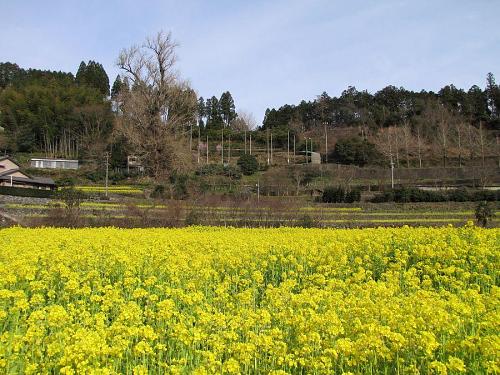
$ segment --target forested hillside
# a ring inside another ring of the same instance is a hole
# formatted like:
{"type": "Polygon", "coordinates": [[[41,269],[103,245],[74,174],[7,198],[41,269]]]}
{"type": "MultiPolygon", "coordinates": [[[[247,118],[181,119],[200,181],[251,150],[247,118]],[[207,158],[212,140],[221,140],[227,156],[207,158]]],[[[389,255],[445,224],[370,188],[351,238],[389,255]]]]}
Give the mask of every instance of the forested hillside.
{"type": "MultiPolygon", "coordinates": [[[[256,125],[251,114],[237,112],[235,100],[229,91],[222,92],[221,97],[197,98],[194,89],[181,85],[167,94],[169,116],[177,114],[179,119],[173,129],[175,142],[187,156],[180,165],[186,165],[194,154],[206,153],[206,147],[213,147],[212,156],[220,152],[226,138],[233,139],[233,153],[243,150],[246,139],[242,132],[252,132],[256,152],[269,152],[269,147],[285,151],[293,137],[297,152],[305,151],[307,139],[312,148],[321,153],[323,161],[359,165],[385,165],[392,160],[397,166],[416,167],[437,165],[444,166],[494,162],[499,158],[500,112],[500,88],[492,74],[488,73],[483,89],[476,84],[467,90],[449,85],[436,92],[423,90],[419,92],[388,86],[373,94],[349,86],[339,97],[330,96],[325,92],[312,101],[303,101],[297,105],[286,104],[278,109],[267,109],[261,126],[256,125]]],[[[94,61],[82,62],[75,76],[71,73],[22,68],[13,63],[0,63],[0,146],[3,153],[39,153],[49,156],[80,158],[89,161],[102,160],[104,152],[111,152],[113,166],[123,165],[127,154],[146,155],[148,146],[143,146],[156,137],[145,132],[138,138],[120,132],[120,125],[134,113],[134,109],[125,106],[134,95],[141,92],[141,87],[125,74],[116,77],[110,91],[110,81],[102,65],[94,61]]],[[[144,113],[155,111],[147,104],[144,113]]]]}
{"type": "Polygon", "coordinates": [[[109,81],[106,73],[101,65],[90,60],[88,64],[82,62],[76,76],[70,73],[47,71],[32,69],[25,70],[12,63],[0,63],[0,125],[5,129],[0,148],[12,153],[19,152],[42,152],[50,156],[60,156],[71,157],[79,155],[92,156],[106,146],[107,138],[112,131],[113,119],[109,99],[109,81]]]}
{"type": "Polygon", "coordinates": [[[399,165],[400,155],[409,166],[411,159],[415,159],[413,164],[422,165],[422,159],[432,157],[441,159],[445,167],[450,156],[456,159],[460,166],[465,159],[482,158],[498,154],[498,143],[496,139],[500,128],[500,87],[496,84],[493,74],[489,73],[486,78],[486,87],[482,89],[476,84],[466,91],[451,84],[442,88],[437,93],[423,90],[416,92],[392,86],[388,86],[373,94],[366,91],[359,91],[354,87],[349,87],[338,97],[331,97],[325,92],[312,101],[303,101],[297,105],[286,104],[278,109],[267,109],[261,130],[270,130],[279,135],[289,131],[300,134],[306,133],[311,134],[320,150],[331,155],[330,161],[363,165],[376,159],[373,149],[388,157],[393,156],[399,165]],[[341,144],[333,150],[334,142],[330,143],[332,150],[325,141],[325,134],[345,133],[346,127],[355,130],[350,137],[341,140],[341,144]],[[355,153],[362,153],[365,158],[358,158],[355,153]]]}

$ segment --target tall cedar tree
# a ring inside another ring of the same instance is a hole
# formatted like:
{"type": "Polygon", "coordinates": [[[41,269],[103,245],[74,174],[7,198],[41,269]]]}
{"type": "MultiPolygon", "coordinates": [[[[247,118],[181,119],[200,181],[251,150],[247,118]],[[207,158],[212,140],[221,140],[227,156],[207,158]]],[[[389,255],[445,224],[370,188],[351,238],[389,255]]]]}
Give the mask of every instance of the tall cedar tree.
{"type": "Polygon", "coordinates": [[[109,78],[102,65],[94,61],[91,60],[86,64],[82,61],[77,72],[76,77],[76,83],[80,85],[86,85],[86,86],[98,89],[102,94],[103,96],[108,97],[110,89],[109,78]]]}

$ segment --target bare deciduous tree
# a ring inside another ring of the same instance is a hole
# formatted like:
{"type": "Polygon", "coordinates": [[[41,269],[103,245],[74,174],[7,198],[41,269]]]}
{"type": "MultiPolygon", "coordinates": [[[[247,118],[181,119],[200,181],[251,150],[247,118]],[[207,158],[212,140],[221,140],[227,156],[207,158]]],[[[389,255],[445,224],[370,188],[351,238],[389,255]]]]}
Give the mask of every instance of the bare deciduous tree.
{"type": "Polygon", "coordinates": [[[108,143],[111,130],[112,122],[105,106],[93,104],[85,106],[76,110],[75,114],[78,116],[81,126],[78,131],[79,150],[83,152],[84,157],[91,160],[98,160],[102,158],[108,143]]]}
{"type": "Polygon", "coordinates": [[[251,130],[256,128],[256,121],[253,115],[249,112],[244,111],[239,109],[237,118],[232,121],[231,126],[232,129],[238,131],[246,131],[251,130]]]}
{"type": "Polygon", "coordinates": [[[132,148],[141,159],[148,173],[158,180],[163,179],[173,172],[190,164],[192,160],[190,151],[187,145],[189,131],[191,124],[196,121],[196,95],[186,82],[181,80],[175,68],[177,43],[173,41],[171,33],[158,32],[154,37],[147,38],[144,44],[122,50],[116,63],[131,84],[131,90],[121,90],[119,99],[122,104],[122,113],[119,117],[118,124],[119,131],[125,136],[132,148]]]}

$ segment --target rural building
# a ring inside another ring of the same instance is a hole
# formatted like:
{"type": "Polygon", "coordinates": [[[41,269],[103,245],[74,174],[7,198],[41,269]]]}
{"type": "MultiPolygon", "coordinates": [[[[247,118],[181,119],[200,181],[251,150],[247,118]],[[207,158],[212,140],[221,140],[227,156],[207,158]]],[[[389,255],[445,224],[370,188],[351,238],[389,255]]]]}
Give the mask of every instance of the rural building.
{"type": "Polygon", "coordinates": [[[79,166],[78,160],[62,159],[40,158],[34,158],[30,160],[30,164],[32,168],[49,169],[71,169],[76,170],[79,166]]]}
{"type": "Polygon", "coordinates": [[[7,156],[0,157],[0,186],[17,187],[38,189],[51,190],[55,189],[56,186],[53,180],[49,178],[33,177],[21,171],[20,166],[15,160],[7,156]]]}
{"type": "Polygon", "coordinates": [[[128,157],[127,155],[127,173],[130,173],[130,169],[135,170],[140,172],[144,172],[144,168],[141,161],[139,157],[133,155],[129,155],[128,157]]]}
{"type": "Polygon", "coordinates": [[[320,153],[316,152],[310,152],[310,157],[312,165],[313,164],[321,164],[321,157],[320,153]]]}

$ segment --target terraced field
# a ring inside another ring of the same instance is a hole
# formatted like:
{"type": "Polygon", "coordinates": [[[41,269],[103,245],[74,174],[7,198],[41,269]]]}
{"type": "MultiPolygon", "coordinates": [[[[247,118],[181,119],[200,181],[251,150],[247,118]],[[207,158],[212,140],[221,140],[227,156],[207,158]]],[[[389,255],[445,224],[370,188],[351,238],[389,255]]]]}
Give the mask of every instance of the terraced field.
{"type": "MultiPolygon", "coordinates": [[[[361,227],[411,225],[437,226],[450,224],[459,226],[474,219],[474,206],[469,204],[433,204],[344,206],[313,204],[304,207],[296,206],[292,204],[267,202],[259,204],[252,202],[245,202],[237,204],[219,205],[195,204],[179,201],[170,201],[166,203],[154,205],[146,202],[135,201],[135,203],[125,202],[85,202],[80,205],[77,213],[80,218],[87,220],[87,224],[125,226],[180,226],[193,224],[227,226],[262,226],[266,227],[283,226],[351,227],[361,227]]],[[[3,210],[9,214],[18,216],[26,221],[40,223],[43,219],[67,215],[62,202],[46,201],[41,203],[3,203],[3,210]]],[[[500,217],[496,214],[491,222],[491,226],[496,227],[500,226],[500,217]]]]}

